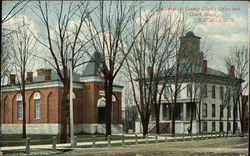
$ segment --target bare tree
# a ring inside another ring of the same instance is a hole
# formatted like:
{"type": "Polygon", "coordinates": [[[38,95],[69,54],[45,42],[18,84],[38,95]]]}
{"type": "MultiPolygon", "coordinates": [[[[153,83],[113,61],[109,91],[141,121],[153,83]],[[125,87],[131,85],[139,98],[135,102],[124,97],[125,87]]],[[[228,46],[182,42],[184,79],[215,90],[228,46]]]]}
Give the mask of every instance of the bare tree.
{"type": "Polygon", "coordinates": [[[229,113],[231,98],[232,94],[231,93],[231,87],[226,87],[225,91],[224,92],[224,88],[220,88],[220,95],[221,93],[220,97],[221,95],[220,99],[221,99],[220,111],[219,124],[220,122],[219,129],[222,133],[223,132],[222,119],[224,116],[224,110],[226,107],[228,111],[227,116],[227,133],[229,129],[228,124],[229,118],[230,114],[229,116],[230,111],[229,113]]]}
{"type": "MultiPolygon", "coordinates": [[[[150,117],[153,112],[156,120],[156,133],[160,134],[159,123],[159,114],[161,102],[162,95],[164,91],[166,85],[170,80],[166,81],[166,78],[170,76],[173,72],[175,64],[176,56],[179,46],[179,39],[183,34],[184,30],[186,29],[184,20],[182,15],[178,14],[173,14],[170,12],[166,13],[162,7],[162,3],[158,3],[156,7],[149,11],[148,12],[153,14],[149,21],[142,31],[134,45],[131,53],[126,61],[126,72],[125,74],[131,83],[135,102],[137,106],[140,116],[143,128],[143,135],[146,135],[148,132],[148,126],[150,117]]],[[[139,19],[137,26],[138,27],[142,26],[142,19],[139,19]]]]}
{"type": "Polygon", "coordinates": [[[243,82],[247,79],[249,67],[248,56],[248,49],[245,47],[235,47],[231,52],[231,53],[225,60],[226,66],[231,74],[234,74],[238,81],[233,82],[233,133],[235,133],[238,127],[236,127],[236,122],[237,114],[239,114],[239,116],[241,123],[241,128],[243,125],[243,119],[244,115],[242,113],[241,102],[242,104],[242,96],[245,94],[247,86],[248,86],[248,80],[247,82],[243,82]],[[234,72],[235,70],[235,74],[234,72]]]}
{"type": "Polygon", "coordinates": [[[92,47],[91,51],[97,52],[101,54],[101,58],[100,62],[105,83],[104,82],[106,105],[106,136],[111,135],[111,114],[112,106],[113,84],[114,80],[119,72],[127,56],[130,52],[135,41],[142,29],[135,31],[130,30],[133,26],[133,22],[136,16],[136,12],[137,2],[112,1],[100,1],[98,10],[95,11],[96,14],[91,14],[88,18],[88,29],[90,34],[92,47]],[[129,35],[134,32],[134,37],[129,35]]]}
{"type": "MultiPolygon", "coordinates": [[[[3,11],[4,3],[7,3],[2,1],[0,2],[1,14],[1,24],[0,37],[1,35],[0,41],[1,45],[0,54],[1,63],[0,70],[1,71],[0,74],[0,92],[1,94],[2,84],[2,79],[4,75],[5,77],[6,72],[7,62],[9,54],[4,52],[6,52],[6,49],[4,49],[6,44],[10,42],[5,42],[7,41],[6,38],[10,38],[6,36],[10,33],[3,33],[3,24],[7,22],[9,20],[15,16],[24,9],[27,4],[29,3],[28,1],[20,0],[14,3],[13,1],[13,3],[14,5],[10,7],[9,8],[6,12],[5,10],[6,14],[4,15],[3,16],[3,11]],[[3,38],[4,40],[4,41],[2,40],[3,38]]],[[[2,97],[0,93],[0,135],[1,137],[1,132],[2,112],[2,97]]]]}
{"type": "Polygon", "coordinates": [[[74,71],[78,67],[86,63],[83,59],[85,54],[86,46],[86,38],[82,32],[85,24],[86,17],[92,12],[94,8],[90,10],[89,2],[75,2],[73,1],[69,2],[65,2],[61,1],[57,9],[48,8],[54,2],[44,2],[38,1],[36,7],[37,10],[34,10],[34,12],[40,19],[46,31],[45,37],[46,41],[42,40],[43,36],[36,38],[38,42],[42,45],[49,51],[49,55],[46,58],[42,57],[42,59],[46,60],[56,71],[60,79],[63,84],[63,101],[62,99],[60,114],[61,112],[61,134],[60,139],[61,143],[66,143],[67,125],[69,118],[68,110],[69,112],[68,99],[67,99],[69,92],[69,76],[67,60],[70,59],[72,60],[72,70],[74,71]]]}
{"type": "MultiPolygon", "coordinates": [[[[11,62],[14,67],[15,68],[13,68],[16,73],[18,82],[16,83],[20,86],[20,90],[22,97],[22,110],[23,108],[22,115],[23,124],[22,137],[26,139],[26,94],[25,96],[26,90],[26,72],[30,70],[32,68],[34,60],[33,55],[35,51],[36,43],[36,41],[33,36],[28,30],[28,26],[26,26],[12,34],[11,39],[11,46],[10,50],[12,54],[12,58],[11,62]]],[[[25,25],[25,21],[23,17],[22,22],[22,23],[19,24],[25,25]]]]}
{"type": "Polygon", "coordinates": [[[9,65],[10,61],[9,61],[11,57],[10,52],[9,54],[10,49],[10,45],[11,45],[10,41],[10,37],[12,36],[8,35],[6,36],[2,36],[2,41],[1,45],[2,49],[1,60],[1,84],[5,83],[4,82],[4,78],[8,76],[10,69],[9,70],[9,65]]]}

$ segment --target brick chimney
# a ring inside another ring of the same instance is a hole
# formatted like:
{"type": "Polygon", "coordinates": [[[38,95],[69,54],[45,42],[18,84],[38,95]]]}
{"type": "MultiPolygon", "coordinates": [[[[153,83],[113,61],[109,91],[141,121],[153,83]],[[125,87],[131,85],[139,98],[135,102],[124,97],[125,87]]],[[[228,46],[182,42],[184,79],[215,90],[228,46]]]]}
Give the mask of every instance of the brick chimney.
{"type": "Polygon", "coordinates": [[[51,69],[46,69],[45,72],[45,80],[51,80],[51,69]]]}
{"type": "Polygon", "coordinates": [[[202,67],[202,71],[203,73],[207,73],[207,60],[203,60],[202,67]]]}
{"type": "Polygon", "coordinates": [[[33,80],[33,72],[27,72],[27,76],[26,81],[28,82],[32,82],[33,80]]]}
{"type": "Polygon", "coordinates": [[[45,74],[45,69],[42,68],[37,70],[37,75],[40,76],[41,76],[45,74]]]}
{"type": "Polygon", "coordinates": [[[230,66],[228,74],[231,76],[235,77],[235,68],[232,64],[232,66],[230,66]]]}
{"type": "Polygon", "coordinates": [[[148,68],[147,66],[147,76],[150,77],[153,75],[153,68],[149,66],[148,68]]]}
{"type": "Polygon", "coordinates": [[[10,84],[16,84],[16,75],[15,74],[11,74],[10,77],[10,84]]]}

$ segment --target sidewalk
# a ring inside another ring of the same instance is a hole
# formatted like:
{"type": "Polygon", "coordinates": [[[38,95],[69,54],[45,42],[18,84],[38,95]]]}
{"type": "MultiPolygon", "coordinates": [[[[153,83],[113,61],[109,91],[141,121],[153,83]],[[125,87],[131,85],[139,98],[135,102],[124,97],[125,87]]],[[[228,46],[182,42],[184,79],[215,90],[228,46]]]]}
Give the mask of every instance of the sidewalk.
{"type": "MultiPolygon", "coordinates": [[[[148,137],[148,142],[152,142],[152,141],[156,143],[159,141],[166,141],[166,137],[167,137],[167,141],[183,140],[183,136],[178,136],[174,137],[170,136],[157,136],[157,140],[156,141],[156,137],[152,135],[151,135],[149,136],[148,137]]],[[[71,143],[60,144],[56,144],[56,149],[72,149],[79,148],[79,146],[92,146],[93,144],[94,143],[90,141],[88,142],[77,142],[77,147],[73,147],[69,144],[71,143]]],[[[21,150],[25,150],[26,148],[26,146],[8,146],[6,147],[0,147],[0,151],[21,150]]],[[[52,149],[52,144],[46,144],[44,145],[30,145],[30,149],[52,149]]],[[[95,144],[98,145],[107,145],[108,148],[108,141],[95,141],[95,144]]],[[[136,145],[136,140],[135,138],[131,139],[124,140],[124,143],[135,143],[136,145]]],[[[111,140],[111,144],[122,144],[122,140],[111,140]]],[[[146,138],[138,138],[137,141],[137,143],[142,142],[146,143],[146,138]]],[[[124,137],[135,137],[135,135],[133,134],[124,134],[124,137]]],[[[189,139],[191,140],[191,136],[184,136],[184,140],[189,139]]],[[[199,139],[206,139],[206,135],[201,136],[200,134],[199,139]]],[[[138,137],[142,137],[142,134],[138,134],[138,137]]],[[[197,139],[197,136],[193,136],[193,139],[197,139]]],[[[211,138],[211,135],[207,135],[208,138],[211,138]]],[[[214,139],[216,135],[212,135],[212,136],[214,139]]],[[[217,136],[218,138],[218,135],[217,136]]]]}

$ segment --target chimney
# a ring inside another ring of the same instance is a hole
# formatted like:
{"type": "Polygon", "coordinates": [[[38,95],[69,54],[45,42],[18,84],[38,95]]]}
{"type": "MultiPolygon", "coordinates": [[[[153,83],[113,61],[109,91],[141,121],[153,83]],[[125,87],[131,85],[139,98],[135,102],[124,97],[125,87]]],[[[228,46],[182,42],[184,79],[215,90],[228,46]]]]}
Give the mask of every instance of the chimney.
{"type": "Polygon", "coordinates": [[[26,81],[28,82],[32,82],[33,80],[33,72],[27,72],[27,76],[26,81]]]}
{"type": "Polygon", "coordinates": [[[235,77],[235,67],[233,65],[231,66],[230,67],[228,74],[231,76],[235,77]]]}
{"type": "Polygon", "coordinates": [[[37,75],[40,76],[41,76],[45,74],[45,69],[42,68],[37,70],[37,75]]]}
{"type": "Polygon", "coordinates": [[[202,67],[202,71],[203,73],[207,73],[207,60],[203,60],[202,67]]]}
{"type": "Polygon", "coordinates": [[[45,80],[51,80],[51,69],[46,69],[45,72],[45,80]]]}
{"type": "Polygon", "coordinates": [[[148,68],[147,66],[147,76],[150,77],[153,75],[153,68],[149,66],[148,68]]]}
{"type": "Polygon", "coordinates": [[[11,74],[10,77],[10,84],[16,84],[16,75],[15,74],[11,74]]]}

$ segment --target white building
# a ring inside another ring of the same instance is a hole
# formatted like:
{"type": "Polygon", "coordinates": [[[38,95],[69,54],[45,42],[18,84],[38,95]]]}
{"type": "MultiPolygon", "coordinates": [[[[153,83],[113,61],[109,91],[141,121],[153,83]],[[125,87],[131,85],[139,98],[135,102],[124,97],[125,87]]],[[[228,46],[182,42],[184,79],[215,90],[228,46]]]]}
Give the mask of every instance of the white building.
{"type": "MultiPolygon", "coordinates": [[[[220,131],[220,124],[223,130],[224,131],[233,131],[233,106],[232,95],[235,83],[238,82],[242,83],[244,81],[237,79],[234,75],[234,69],[233,65],[227,74],[207,67],[207,61],[203,59],[203,54],[200,50],[200,37],[195,36],[193,32],[188,32],[185,36],[181,38],[181,50],[183,50],[179,58],[180,68],[187,68],[188,58],[198,56],[197,58],[187,70],[185,70],[185,74],[179,73],[179,83],[180,87],[177,99],[176,110],[175,133],[188,133],[188,129],[190,125],[191,115],[191,105],[194,109],[193,114],[192,133],[196,133],[199,132],[199,115],[200,117],[201,131],[203,132],[220,131]],[[220,123],[220,111],[223,108],[223,117],[220,123]],[[224,100],[228,100],[228,103],[224,100]],[[224,110],[223,105],[225,106],[224,110]]],[[[175,84],[169,83],[166,88],[165,88],[160,107],[160,133],[170,133],[171,127],[171,115],[172,111],[170,110],[171,100],[171,88],[174,89],[175,84]]],[[[149,127],[149,133],[155,131],[155,116],[153,112],[150,120],[149,127]]],[[[139,119],[136,123],[136,133],[142,133],[142,126],[139,119]]],[[[236,127],[240,128],[239,112],[237,110],[236,115],[236,127]]],[[[174,73],[172,79],[178,74],[174,73]]]]}

